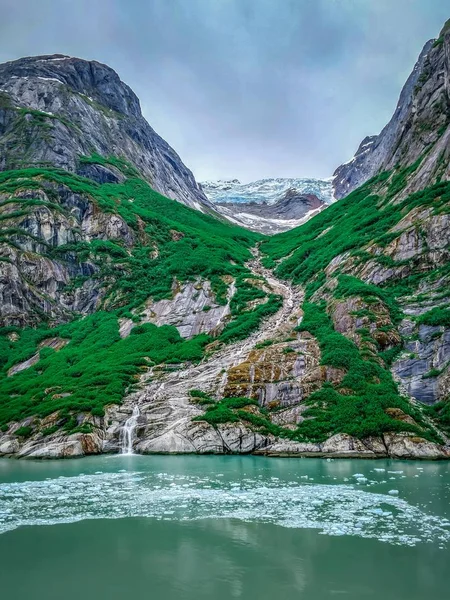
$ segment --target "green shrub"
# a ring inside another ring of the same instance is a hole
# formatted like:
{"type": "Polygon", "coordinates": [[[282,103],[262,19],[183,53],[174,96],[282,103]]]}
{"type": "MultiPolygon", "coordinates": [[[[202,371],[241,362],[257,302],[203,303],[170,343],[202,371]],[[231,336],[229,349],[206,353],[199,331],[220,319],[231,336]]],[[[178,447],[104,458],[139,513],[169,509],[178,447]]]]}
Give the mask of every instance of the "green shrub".
{"type": "Polygon", "coordinates": [[[29,426],[22,426],[15,431],[15,435],[20,437],[24,437],[25,438],[30,437],[33,431],[33,428],[29,426]]]}
{"type": "Polygon", "coordinates": [[[424,422],[419,410],[412,406],[407,399],[400,395],[389,371],[383,368],[369,356],[369,360],[364,359],[361,352],[355,344],[333,329],[331,320],[326,313],[324,304],[304,303],[305,315],[298,329],[312,333],[318,340],[322,354],[321,359],[322,364],[344,369],[346,373],[341,383],[334,388],[331,384],[326,384],[318,391],[309,396],[307,403],[310,407],[304,415],[311,418],[302,422],[293,434],[293,439],[304,440],[323,441],[332,435],[343,432],[358,438],[377,436],[390,431],[409,431],[426,438],[437,441],[435,434],[424,422]],[[404,412],[412,416],[423,428],[419,428],[404,422],[394,419],[386,413],[386,408],[399,408],[404,412]],[[339,389],[349,390],[342,394],[339,389]]]}
{"type": "Polygon", "coordinates": [[[438,326],[450,327],[450,308],[446,307],[436,307],[431,310],[425,313],[417,318],[417,322],[419,325],[438,326]]]}
{"type": "Polygon", "coordinates": [[[249,405],[257,405],[257,401],[246,398],[228,398],[222,400],[207,408],[205,414],[194,418],[193,420],[200,421],[205,421],[212,425],[236,422],[240,420],[239,416],[232,410],[239,409],[249,405]]]}
{"type": "Polygon", "coordinates": [[[59,430],[59,425],[53,425],[42,430],[42,435],[45,436],[51,435],[59,430]]]}

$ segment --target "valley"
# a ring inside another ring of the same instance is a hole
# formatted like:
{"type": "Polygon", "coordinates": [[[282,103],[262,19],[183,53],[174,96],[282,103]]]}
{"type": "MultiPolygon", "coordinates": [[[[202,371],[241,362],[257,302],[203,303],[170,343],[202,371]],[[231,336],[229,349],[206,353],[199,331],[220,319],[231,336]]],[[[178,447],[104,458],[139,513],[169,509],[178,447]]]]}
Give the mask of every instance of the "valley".
{"type": "Polygon", "coordinates": [[[396,113],[380,135],[363,141],[354,158],[337,169],[333,179],[267,179],[244,185],[236,180],[198,184],[178,156],[144,119],[137,96],[107,65],[61,55],[30,57],[0,65],[0,144],[2,160],[0,178],[1,253],[0,270],[1,369],[0,388],[0,455],[33,458],[60,458],[105,453],[255,453],[273,456],[305,456],[449,459],[450,410],[449,159],[450,120],[447,53],[450,33],[447,24],[436,41],[427,43],[402,92],[396,113]]]}
{"type": "Polygon", "coordinates": [[[119,600],[150,597],[155,600],[267,599],[294,600],[418,600],[447,598],[450,537],[450,22],[445,1],[290,2],[174,0],[34,3],[23,0],[2,10],[0,61],[0,556],[2,594],[11,600],[119,600]]]}

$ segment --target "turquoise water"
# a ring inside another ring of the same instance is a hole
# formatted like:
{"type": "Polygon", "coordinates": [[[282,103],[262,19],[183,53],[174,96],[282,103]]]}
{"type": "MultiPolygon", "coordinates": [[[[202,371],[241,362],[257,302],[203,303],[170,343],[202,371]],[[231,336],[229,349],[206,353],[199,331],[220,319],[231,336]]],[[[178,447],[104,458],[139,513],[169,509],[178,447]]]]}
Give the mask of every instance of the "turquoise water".
{"type": "Polygon", "coordinates": [[[269,459],[261,457],[170,456],[104,456],[79,460],[43,462],[0,460],[0,550],[1,588],[5,598],[47,600],[142,598],[162,599],[243,598],[315,599],[342,597],[347,599],[374,598],[402,600],[445,599],[449,596],[450,522],[450,463],[301,459],[269,459]]]}

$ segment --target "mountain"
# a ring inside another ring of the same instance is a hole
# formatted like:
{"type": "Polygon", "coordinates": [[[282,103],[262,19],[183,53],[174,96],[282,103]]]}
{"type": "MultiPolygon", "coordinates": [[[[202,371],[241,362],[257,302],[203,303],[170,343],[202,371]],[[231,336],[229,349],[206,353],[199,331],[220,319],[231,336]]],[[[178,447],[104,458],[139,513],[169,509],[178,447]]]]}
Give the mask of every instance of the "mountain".
{"type": "Polygon", "coordinates": [[[287,230],[300,225],[319,212],[327,205],[314,194],[301,194],[294,188],[289,188],[280,199],[273,203],[251,201],[247,203],[243,202],[215,202],[216,210],[230,221],[254,231],[269,235],[287,230]]]}
{"type": "Polygon", "coordinates": [[[172,148],[151,128],[142,115],[138,98],[110,67],[95,61],[88,61],[61,55],[52,55],[25,58],[0,65],[0,170],[52,165],[86,177],[100,183],[122,181],[123,177],[112,162],[102,164],[90,162],[85,158],[95,155],[125,159],[160,193],[200,210],[210,210],[210,205],[192,175],[172,148]]]}
{"type": "Polygon", "coordinates": [[[450,64],[448,50],[448,38],[450,30],[450,20],[448,20],[436,40],[431,40],[426,43],[408,79],[403,88],[394,114],[389,122],[378,135],[367,137],[362,141],[353,158],[336,169],[333,178],[333,187],[336,198],[342,198],[378,173],[394,168],[398,165],[411,165],[426,153],[426,157],[421,161],[421,165],[410,178],[405,193],[421,189],[440,178],[448,177],[448,160],[450,152],[450,134],[448,126],[450,118],[450,64]]]}
{"type": "Polygon", "coordinates": [[[296,227],[310,218],[326,205],[334,200],[331,180],[322,180],[310,178],[278,178],[260,180],[246,184],[241,184],[237,179],[229,180],[201,182],[201,188],[214,205],[218,212],[233,222],[249,229],[266,234],[278,233],[296,227]]]}
{"type": "MultiPolygon", "coordinates": [[[[80,155],[77,163],[37,165],[55,126],[53,116],[32,116],[43,122],[27,137],[29,118],[15,129],[2,129],[3,161],[11,168],[0,173],[0,319],[0,454],[37,458],[76,456],[133,449],[140,453],[250,453],[280,456],[376,457],[450,459],[450,180],[447,60],[450,53],[450,32],[445,28],[443,35],[428,45],[427,95],[418,89],[414,98],[421,103],[405,110],[410,115],[387,167],[383,162],[374,176],[300,226],[268,238],[158,194],[149,178],[129,157],[101,153],[101,149],[80,155]],[[11,135],[31,143],[10,144],[11,135]],[[116,177],[97,178],[104,168],[116,177]]],[[[299,199],[318,202],[307,192],[289,184],[268,202],[251,205],[262,214],[281,204],[290,216],[299,199]]],[[[64,125],[67,145],[82,143],[78,128],[64,125]]],[[[7,102],[0,112],[0,123],[9,122],[19,109],[7,102]]],[[[102,82],[88,94],[100,104],[102,82]]]]}
{"type": "Polygon", "coordinates": [[[209,181],[201,182],[201,188],[209,199],[215,203],[252,203],[250,202],[273,204],[277,202],[289,189],[294,189],[300,194],[312,194],[316,196],[325,203],[331,203],[333,200],[333,189],[331,180],[325,180],[310,178],[268,178],[245,184],[236,179],[230,180],[209,181]]]}

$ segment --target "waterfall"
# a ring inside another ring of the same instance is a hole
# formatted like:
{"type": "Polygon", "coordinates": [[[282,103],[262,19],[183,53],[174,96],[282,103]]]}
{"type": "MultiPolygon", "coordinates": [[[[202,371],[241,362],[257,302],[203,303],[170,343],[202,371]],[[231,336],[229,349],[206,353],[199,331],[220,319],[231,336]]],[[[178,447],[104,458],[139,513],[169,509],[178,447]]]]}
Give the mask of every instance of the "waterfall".
{"type": "Polygon", "coordinates": [[[124,425],[121,431],[120,438],[120,442],[121,454],[132,455],[133,453],[133,447],[134,435],[137,423],[137,420],[140,414],[139,408],[137,404],[133,408],[132,415],[126,420],[124,425]]]}

